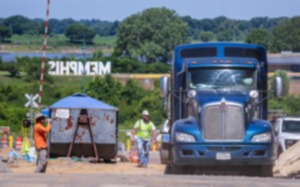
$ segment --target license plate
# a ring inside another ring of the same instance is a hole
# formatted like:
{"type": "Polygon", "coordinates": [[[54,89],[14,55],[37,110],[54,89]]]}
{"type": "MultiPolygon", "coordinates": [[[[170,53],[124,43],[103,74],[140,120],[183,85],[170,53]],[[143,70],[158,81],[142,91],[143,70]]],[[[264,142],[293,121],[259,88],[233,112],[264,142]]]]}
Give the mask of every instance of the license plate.
{"type": "Polygon", "coordinates": [[[231,154],[226,152],[224,153],[218,152],[220,153],[216,153],[216,159],[219,160],[231,160],[231,154]]]}

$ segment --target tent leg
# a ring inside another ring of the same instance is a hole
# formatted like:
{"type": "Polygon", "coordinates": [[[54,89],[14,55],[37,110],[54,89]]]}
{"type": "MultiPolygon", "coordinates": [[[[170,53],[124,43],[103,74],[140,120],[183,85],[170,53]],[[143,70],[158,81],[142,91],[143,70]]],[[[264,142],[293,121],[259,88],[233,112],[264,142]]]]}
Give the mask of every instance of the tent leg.
{"type": "Polygon", "coordinates": [[[73,146],[77,132],[78,128],[79,125],[77,123],[76,127],[73,137],[72,142],[70,144],[68,152],[67,157],[70,157],[73,147],[73,146]]]}
{"type": "Polygon", "coordinates": [[[96,161],[98,162],[99,158],[97,148],[95,143],[93,139],[93,136],[91,128],[90,123],[88,123],[89,132],[90,134],[91,140],[93,147],[96,161]]]}

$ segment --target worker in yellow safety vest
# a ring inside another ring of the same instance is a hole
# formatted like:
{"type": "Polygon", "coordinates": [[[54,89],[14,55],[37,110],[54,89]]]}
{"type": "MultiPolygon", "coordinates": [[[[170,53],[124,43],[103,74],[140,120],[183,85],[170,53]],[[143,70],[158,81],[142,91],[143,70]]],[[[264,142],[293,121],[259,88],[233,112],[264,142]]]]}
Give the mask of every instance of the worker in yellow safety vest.
{"type": "Polygon", "coordinates": [[[151,144],[151,140],[153,140],[153,143],[156,143],[156,128],[154,124],[150,120],[149,116],[149,112],[145,109],[142,113],[142,119],[138,120],[134,125],[134,127],[132,131],[132,140],[137,142],[136,143],[138,151],[138,158],[139,162],[138,163],[138,167],[147,167],[149,160],[149,153],[151,144]]]}

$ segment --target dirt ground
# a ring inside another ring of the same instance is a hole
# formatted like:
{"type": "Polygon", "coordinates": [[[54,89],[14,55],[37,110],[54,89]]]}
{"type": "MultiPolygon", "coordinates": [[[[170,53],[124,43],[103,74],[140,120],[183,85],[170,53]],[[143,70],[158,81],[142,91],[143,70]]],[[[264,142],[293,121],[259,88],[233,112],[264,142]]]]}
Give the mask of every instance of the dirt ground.
{"type": "MultiPolygon", "coordinates": [[[[49,159],[48,162],[47,173],[52,174],[99,174],[155,174],[163,174],[165,169],[165,165],[160,164],[159,153],[157,152],[152,152],[150,155],[150,162],[147,168],[141,168],[137,167],[137,163],[128,162],[106,163],[102,162],[96,163],[91,162],[92,158],[86,158],[82,159],[76,158],[63,158],[49,159]]],[[[278,177],[283,176],[300,176],[300,158],[299,154],[300,142],[280,156],[279,160],[275,161],[274,175],[278,177]]],[[[6,163],[4,162],[2,163],[2,167],[9,169],[14,173],[26,174],[33,173],[36,166],[35,162],[29,162],[22,158],[19,158],[14,161],[6,163]]],[[[10,149],[0,149],[0,158],[4,159],[8,158],[9,152],[13,150],[10,149]]],[[[19,152],[14,151],[15,153],[19,152]]],[[[0,172],[1,174],[1,167],[0,172]]]]}
{"type": "MultiPolygon", "coordinates": [[[[48,159],[47,173],[52,174],[73,174],[90,173],[94,174],[98,173],[113,174],[121,174],[119,173],[128,174],[163,174],[165,166],[157,163],[152,163],[150,162],[147,168],[139,168],[136,163],[128,162],[106,163],[101,162],[99,163],[92,163],[88,161],[76,161],[75,159],[65,158],[59,158],[55,159],[48,159]]],[[[10,169],[15,173],[33,173],[36,166],[35,163],[31,163],[23,159],[18,159],[13,163],[4,163],[5,166],[10,169]]],[[[10,150],[8,149],[0,149],[0,154],[3,158],[7,157],[10,150]]]]}

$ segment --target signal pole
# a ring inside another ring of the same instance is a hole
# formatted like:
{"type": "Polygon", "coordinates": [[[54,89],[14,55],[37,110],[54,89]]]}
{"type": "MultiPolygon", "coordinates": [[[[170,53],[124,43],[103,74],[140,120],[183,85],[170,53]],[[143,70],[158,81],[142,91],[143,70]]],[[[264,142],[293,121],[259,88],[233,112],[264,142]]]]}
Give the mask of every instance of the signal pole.
{"type": "Polygon", "coordinates": [[[83,75],[82,80],[82,93],[85,94],[85,83],[86,69],[85,67],[86,63],[86,56],[85,54],[86,50],[86,46],[85,39],[83,39],[83,44],[82,48],[83,54],[83,68],[82,77],[83,75]]]}

